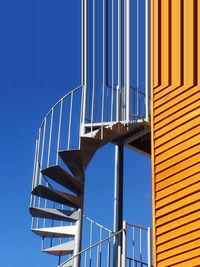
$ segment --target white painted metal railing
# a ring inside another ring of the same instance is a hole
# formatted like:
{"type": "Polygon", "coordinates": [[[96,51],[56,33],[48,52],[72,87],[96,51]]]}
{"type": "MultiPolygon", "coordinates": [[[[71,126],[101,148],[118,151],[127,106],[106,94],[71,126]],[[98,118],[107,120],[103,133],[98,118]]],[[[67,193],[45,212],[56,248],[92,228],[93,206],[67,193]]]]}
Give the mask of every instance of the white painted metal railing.
{"type": "MultiPolygon", "coordinates": [[[[59,100],[50,110],[45,117],[40,126],[37,134],[34,167],[32,189],[39,184],[45,185],[46,181],[40,172],[43,169],[59,163],[59,158],[58,151],[66,149],[79,149],[80,136],[103,125],[111,125],[118,121],[124,122],[133,121],[149,120],[149,113],[150,104],[149,92],[150,88],[149,57],[150,43],[149,39],[150,19],[149,0],[105,0],[101,1],[93,0],[82,0],[82,25],[81,29],[82,41],[82,78],[81,85],[72,90],[59,100]]],[[[31,203],[33,205],[36,198],[32,196],[31,203]]]]}
{"type": "Polygon", "coordinates": [[[87,105],[85,117],[86,122],[90,123],[92,130],[96,123],[101,123],[121,121],[126,121],[143,119],[149,122],[150,108],[150,62],[149,57],[150,53],[150,0],[105,0],[101,1],[93,0],[88,1],[84,0],[87,11],[87,24],[85,21],[85,32],[86,37],[85,46],[89,47],[85,54],[85,62],[84,69],[88,71],[85,77],[85,82],[87,90],[87,105]]]}
{"type": "MultiPolygon", "coordinates": [[[[82,248],[85,249],[85,248],[90,247],[99,242],[105,238],[107,238],[112,235],[112,231],[109,229],[91,219],[85,215],[83,215],[83,228],[84,234],[82,240],[82,248]]],[[[74,225],[74,223],[70,223],[65,221],[59,221],[47,219],[39,218],[33,218],[32,225],[31,229],[38,229],[46,227],[52,227],[65,226],[74,225]]],[[[53,246],[59,245],[66,242],[71,241],[71,238],[43,238],[42,241],[41,245],[41,249],[42,251],[53,246]]],[[[73,256],[71,255],[66,256],[61,257],[63,258],[62,260],[60,256],[58,261],[60,262],[60,263],[67,260],[67,261],[73,256]]],[[[93,255],[92,254],[92,249],[88,254],[88,260],[92,262],[93,255]]]]}
{"type": "Polygon", "coordinates": [[[73,267],[73,262],[76,257],[81,257],[81,262],[80,267],[93,267],[91,266],[100,267],[108,267],[112,266],[119,267],[152,267],[152,259],[151,252],[152,248],[151,241],[151,228],[147,228],[127,223],[124,221],[123,225],[123,229],[116,233],[108,232],[110,236],[104,237],[100,234],[99,241],[91,242],[89,246],[76,255],[72,256],[58,267],[64,267],[66,263],[70,262],[73,267]],[[114,247],[115,239],[122,239],[122,246],[117,247],[120,252],[117,260],[113,257],[114,253],[114,247]]]}
{"type": "MultiPolygon", "coordinates": [[[[36,142],[33,176],[32,189],[33,189],[38,185],[43,185],[50,186],[46,178],[42,175],[41,170],[50,166],[54,165],[58,165],[59,161],[59,156],[58,152],[61,150],[77,149],[79,148],[80,134],[81,116],[82,100],[82,86],[80,85],[72,90],[60,99],[49,111],[44,118],[38,130],[36,142]]],[[[31,206],[35,206],[37,198],[36,196],[31,196],[31,206]]],[[[41,203],[37,203],[38,208],[41,203]]],[[[38,201],[40,202],[40,197],[38,201]]],[[[54,184],[52,181],[52,185],[54,184]]]]}

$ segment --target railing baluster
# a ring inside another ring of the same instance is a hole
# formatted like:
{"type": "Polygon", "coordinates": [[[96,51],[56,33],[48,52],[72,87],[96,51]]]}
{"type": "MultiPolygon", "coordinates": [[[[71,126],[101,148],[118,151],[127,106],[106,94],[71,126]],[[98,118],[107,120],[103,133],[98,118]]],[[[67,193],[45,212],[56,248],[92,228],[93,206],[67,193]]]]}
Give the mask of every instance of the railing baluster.
{"type": "MultiPolygon", "coordinates": [[[[46,128],[46,124],[47,120],[45,117],[43,128],[43,132],[42,143],[41,158],[39,163],[40,165],[39,169],[40,168],[39,184],[41,185],[42,183],[42,175],[41,170],[43,169],[43,165],[44,151],[45,142],[46,128]]],[[[38,207],[40,207],[41,201],[41,197],[39,197],[38,200],[38,207]]]]}
{"type": "Polygon", "coordinates": [[[106,68],[105,59],[105,47],[106,37],[105,30],[106,32],[106,28],[105,26],[106,24],[105,19],[106,21],[105,14],[105,0],[103,0],[102,3],[103,4],[102,9],[103,16],[102,17],[102,59],[103,57],[102,64],[102,103],[101,118],[102,126],[103,128],[104,116],[104,104],[105,90],[105,86],[106,82],[105,77],[106,68]]]}
{"type": "MultiPolygon", "coordinates": [[[[44,151],[45,141],[46,127],[46,121],[47,123],[46,117],[44,123],[43,127],[43,131],[42,144],[41,156],[40,163],[40,171],[42,170],[43,166],[44,151]]],[[[42,173],[40,172],[39,184],[42,184],[42,173]]]]}
{"type": "Polygon", "coordinates": [[[110,267],[110,233],[109,231],[109,236],[107,248],[107,267],[110,267]]]}
{"type": "MultiPolygon", "coordinates": [[[[92,246],[93,234],[93,221],[91,221],[90,226],[90,247],[92,246]]],[[[92,251],[90,248],[89,260],[89,266],[91,267],[92,265],[91,266],[92,262],[92,251]]]]}
{"type": "Polygon", "coordinates": [[[133,225],[132,230],[132,251],[133,263],[134,265],[135,253],[135,228],[133,225]]]}
{"type": "Polygon", "coordinates": [[[84,267],[87,267],[87,251],[85,251],[84,256],[84,267]]]}
{"type": "Polygon", "coordinates": [[[145,113],[145,117],[146,121],[149,121],[149,27],[149,0],[146,0],[145,3],[145,77],[145,104],[146,108],[145,113]]]}
{"type": "Polygon", "coordinates": [[[92,95],[91,112],[91,132],[93,131],[94,115],[94,107],[95,91],[95,72],[96,68],[95,63],[96,65],[95,54],[96,52],[95,45],[96,47],[95,34],[96,23],[95,18],[95,9],[96,5],[95,4],[96,0],[93,0],[93,7],[92,14],[93,12],[92,21],[93,21],[92,26],[93,24],[92,31],[92,63],[93,67],[92,72],[92,95]]]}
{"type": "MultiPolygon", "coordinates": [[[[101,267],[101,263],[102,257],[101,259],[102,255],[102,243],[100,243],[99,250],[99,258],[100,256],[99,261],[99,266],[101,267]]],[[[100,242],[102,239],[102,227],[100,227],[100,242]]]]}
{"type": "Polygon", "coordinates": [[[56,161],[56,166],[58,163],[58,156],[59,156],[58,154],[60,146],[60,142],[61,130],[62,116],[63,102],[63,98],[60,103],[60,111],[59,118],[58,133],[57,146],[56,161]]]}
{"type": "Polygon", "coordinates": [[[140,227],[139,231],[139,235],[141,236],[139,238],[140,242],[139,240],[140,246],[140,267],[142,267],[142,230],[140,227]]]}
{"type": "Polygon", "coordinates": [[[48,149],[47,164],[47,169],[49,166],[50,160],[51,150],[52,136],[53,121],[54,115],[54,107],[51,111],[51,120],[50,125],[49,140],[48,149]]]}
{"type": "Polygon", "coordinates": [[[151,267],[152,265],[152,244],[151,240],[152,240],[151,232],[151,228],[148,228],[147,242],[147,246],[148,252],[147,251],[148,259],[148,267],[151,267]]]}
{"type": "Polygon", "coordinates": [[[114,58],[114,36],[115,38],[114,31],[114,0],[112,0],[112,88],[111,103],[111,122],[113,122],[113,118],[114,106],[114,85],[115,87],[114,78],[114,61],[115,63],[114,58]]]}
{"type": "Polygon", "coordinates": [[[73,92],[71,93],[70,104],[70,113],[69,118],[68,133],[68,141],[67,148],[69,151],[70,146],[71,136],[71,128],[72,118],[73,104],[73,92]]]}
{"type": "Polygon", "coordinates": [[[140,59],[140,49],[139,44],[140,46],[139,37],[139,0],[137,0],[136,5],[137,3],[136,12],[136,22],[137,20],[136,25],[137,25],[136,28],[136,66],[137,64],[136,71],[136,77],[137,75],[136,80],[137,82],[136,89],[139,90],[139,72],[140,74],[139,70],[140,64],[139,65],[140,59]]]}

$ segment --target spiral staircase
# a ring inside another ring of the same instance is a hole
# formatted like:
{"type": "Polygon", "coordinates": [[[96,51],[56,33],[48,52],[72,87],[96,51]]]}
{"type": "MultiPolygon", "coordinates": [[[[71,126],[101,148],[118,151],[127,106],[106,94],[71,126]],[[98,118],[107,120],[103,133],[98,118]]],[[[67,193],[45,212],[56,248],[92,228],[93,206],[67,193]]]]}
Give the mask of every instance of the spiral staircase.
{"type": "Polygon", "coordinates": [[[115,25],[114,8],[114,1],[111,14],[112,20],[112,53],[106,53],[106,42],[108,17],[109,13],[105,0],[102,1],[102,10],[97,9],[95,0],[89,8],[89,1],[83,0],[81,5],[82,11],[82,24],[81,28],[82,44],[82,56],[81,60],[82,82],[79,86],[70,91],[55,104],[46,115],[38,130],[36,144],[30,210],[32,217],[32,224],[31,229],[34,233],[42,238],[42,251],[52,255],[58,256],[58,266],[68,267],[93,266],[111,266],[111,258],[119,258],[113,265],[115,267],[124,266],[152,267],[151,252],[151,242],[150,229],[126,223],[118,232],[114,232],[95,222],[84,215],[84,197],[86,174],[86,169],[97,151],[110,142],[115,145],[121,144],[149,156],[151,152],[149,102],[149,72],[147,67],[148,63],[148,0],[145,9],[133,0],[137,5],[136,14],[138,26],[136,32],[137,36],[139,29],[139,9],[143,10],[146,15],[146,27],[144,32],[146,45],[143,52],[138,41],[136,49],[138,54],[135,74],[137,81],[135,85],[131,85],[130,74],[130,1],[124,1],[126,16],[119,18],[124,23],[115,25]],[[95,25],[98,21],[95,16],[97,12],[101,14],[102,34],[102,46],[96,44],[95,33],[95,25]],[[105,78],[107,72],[106,61],[108,54],[112,54],[112,86],[105,78]],[[117,36],[118,44],[116,48],[114,34],[116,30],[120,33],[122,27],[125,27],[124,51],[122,56],[119,49],[122,45],[122,40],[117,36]],[[144,75],[140,78],[138,65],[145,51],[145,63],[143,67],[144,75]],[[114,54],[118,50],[118,76],[114,77],[115,67],[114,54]],[[93,28],[88,31],[87,13],[90,9],[93,28]],[[125,63],[124,70],[124,86],[120,75],[122,57],[125,63]],[[121,238],[123,243],[116,255],[116,238],[121,238]],[[96,69],[98,63],[102,68],[102,78],[97,78],[96,69]],[[98,239],[94,240],[93,228],[95,224],[98,229],[98,239]],[[128,241],[128,226],[132,232],[132,238],[128,241]],[[89,230],[84,231],[85,221],[89,223],[89,230]],[[140,86],[139,79],[145,80],[145,87],[140,86]],[[139,233],[138,242],[134,239],[135,231],[139,233]],[[102,58],[101,62],[96,62],[98,53],[102,58]],[[129,250],[133,252],[131,257],[126,256],[129,250]],[[87,235],[89,241],[87,245],[84,240],[87,235]],[[131,248],[127,250],[127,243],[131,243],[131,248]],[[103,256],[103,246],[106,246],[106,252],[103,256]],[[86,49],[90,45],[91,55],[86,49]],[[91,253],[95,249],[95,260],[91,253]],[[144,249],[141,243],[146,239],[144,249]],[[138,256],[135,255],[138,249],[138,256]]]}

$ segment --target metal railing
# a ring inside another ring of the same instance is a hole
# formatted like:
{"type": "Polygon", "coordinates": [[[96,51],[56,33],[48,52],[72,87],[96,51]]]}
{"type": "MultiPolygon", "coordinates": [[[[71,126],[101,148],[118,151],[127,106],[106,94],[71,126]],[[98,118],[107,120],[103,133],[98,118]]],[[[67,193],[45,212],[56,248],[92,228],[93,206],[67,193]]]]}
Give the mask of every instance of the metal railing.
{"type": "MultiPolygon", "coordinates": [[[[90,247],[104,239],[112,235],[112,231],[111,230],[96,222],[90,218],[85,215],[83,215],[83,228],[84,234],[82,240],[82,247],[85,248],[90,247]]],[[[32,230],[40,228],[49,227],[67,226],[69,225],[71,226],[76,224],[64,221],[59,221],[47,219],[39,218],[33,218],[32,224],[31,228],[32,230]]],[[[59,245],[72,240],[72,238],[42,238],[41,247],[42,251],[53,246],[59,245]]],[[[90,261],[92,262],[92,257],[93,257],[92,253],[89,253],[88,256],[90,261]]],[[[67,258],[67,262],[72,256],[72,255],[68,255],[67,258]]],[[[58,262],[62,263],[61,262],[63,261],[60,256],[58,262]]]]}
{"type": "Polygon", "coordinates": [[[94,124],[99,123],[122,121],[135,121],[143,119],[149,122],[150,108],[150,19],[150,0],[103,0],[101,1],[93,0],[84,1],[86,6],[87,23],[84,24],[85,29],[84,33],[86,37],[84,45],[89,50],[85,51],[85,66],[86,71],[85,78],[87,90],[86,99],[86,121],[88,121],[93,129],[94,124]]]}
{"type": "Polygon", "coordinates": [[[59,267],[63,267],[70,262],[72,267],[74,267],[73,262],[75,261],[76,257],[80,257],[81,259],[80,267],[108,267],[112,266],[119,267],[152,267],[151,246],[151,229],[123,222],[123,229],[115,233],[109,232],[109,236],[104,238],[101,237],[99,241],[95,243],[91,243],[90,246],[84,249],[76,255],[74,255],[61,264],[60,263],[59,267]],[[116,244],[115,239],[121,239],[122,241],[121,245],[116,248],[115,244],[116,244]],[[117,260],[114,256],[115,253],[115,248],[119,251],[117,260]],[[139,231],[139,237],[138,241],[135,235],[137,230],[139,231]],[[132,257],[128,256],[130,252],[130,246],[132,251],[132,257]],[[143,244],[142,239],[146,238],[146,244],[143,244]],[[128,234],[131,229],[132,235],[128,234]]]}
{"type": "MultiPolygon", "coordinates": [[[[38,185],[50,185],[40,171],[43,169],[53,165],[58,165],[59,161],[59,156],[58,151],[63,150],[75,149],[79,148],[80,134],[80,130],[82,110],[82,84],[72,90],[60,99],[49,111],[44,118],[38,130],[36,141],[33,176],[32,189],[33,189],[38,185]]],[[[36,197],[31,196],[31,206],[35,206],[36,197]]]]}

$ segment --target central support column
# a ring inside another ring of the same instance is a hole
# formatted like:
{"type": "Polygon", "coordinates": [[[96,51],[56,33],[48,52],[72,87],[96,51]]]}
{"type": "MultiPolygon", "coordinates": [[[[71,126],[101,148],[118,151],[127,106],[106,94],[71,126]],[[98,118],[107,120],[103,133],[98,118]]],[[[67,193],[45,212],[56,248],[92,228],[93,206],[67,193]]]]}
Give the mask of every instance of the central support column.
{"type": "MultiPolygon", "coordinates": [[[[123,226],[123,167],[124,147],[122,143],[121,144],[117,144],[115,147],[115,178],[114,199],[114,232],[117,232],[121,230],[123,226]]],[[[115,238],[114,246],[114,250],[113,267],[116,267],[120,266],[120,260],[122,248],[122,240],[121,235],[120,235],[115,238]]]]}

